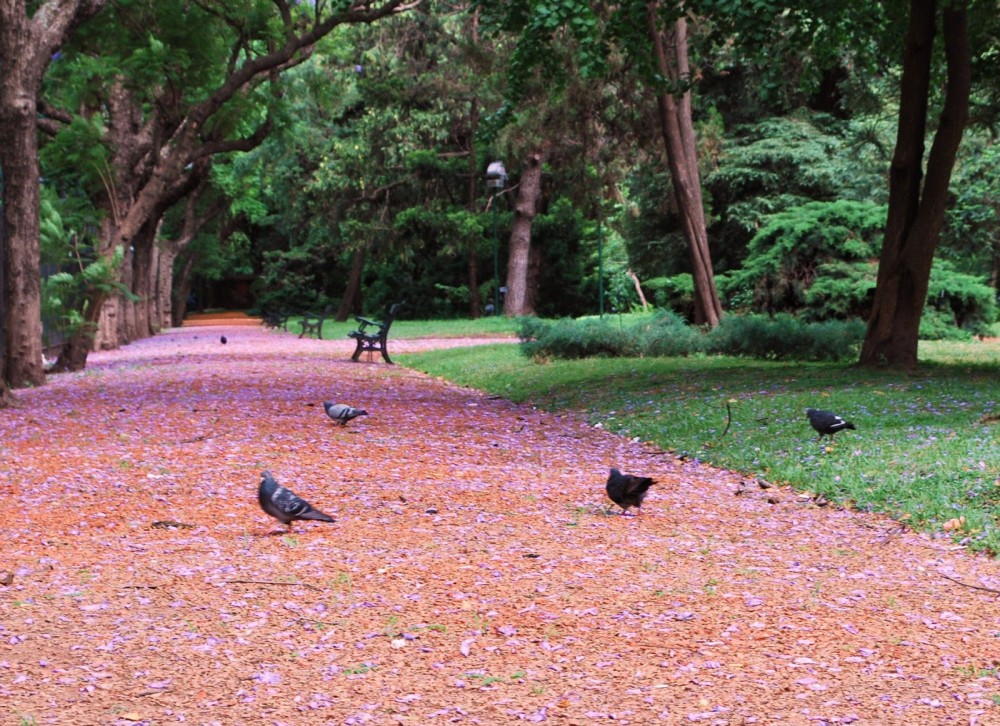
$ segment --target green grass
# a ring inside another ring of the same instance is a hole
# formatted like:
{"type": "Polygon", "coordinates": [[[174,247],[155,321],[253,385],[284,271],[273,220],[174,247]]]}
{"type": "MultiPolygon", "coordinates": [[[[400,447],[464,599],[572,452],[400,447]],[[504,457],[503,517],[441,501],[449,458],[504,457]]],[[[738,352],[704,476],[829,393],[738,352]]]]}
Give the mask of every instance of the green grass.
{"type": "Polygon", "coordinates": [[[1000,552],[1000,342],[921,343],[921,369],[913,375],[824,363],[793,364],[722,357],[560,360],[537,364],[521,356],[516,345],[505,344],[398,355],[401,364],[517,401],[530,401],[548,410],[578,409],[608,429],[711,464],[819,494],[839,504],[887,513],[923,530],[940,531],[946,522],[964,515],[965,527],[951,533],[974,549],[1000,552]],[[838,434],[834,445],[817,443],[803,411],[809,406],[834,410],[854,422],[859,429],[838,434]]]}
{"type": "MultiPolygon", "coordinates": [[[[508,337],[514,335],[516,323],[513,319],[500,316],[476,319],[434,320],[407,320],[397,318],[390,329],[390,339],[408,339],[432,337],[508,337]]],[[[323,338],[330,340],[347,337],[348,333],[358,328],[358,324],[352,316],[349,321],[337,322],[330,319],[323,322],[323,338]]],[[[297,335],[301,332],[300,317],[291,317],[288,322],[288,333],[297,335]]],[[[376,321],[382,320],[379,316],[365,316],[376,321]]]]}

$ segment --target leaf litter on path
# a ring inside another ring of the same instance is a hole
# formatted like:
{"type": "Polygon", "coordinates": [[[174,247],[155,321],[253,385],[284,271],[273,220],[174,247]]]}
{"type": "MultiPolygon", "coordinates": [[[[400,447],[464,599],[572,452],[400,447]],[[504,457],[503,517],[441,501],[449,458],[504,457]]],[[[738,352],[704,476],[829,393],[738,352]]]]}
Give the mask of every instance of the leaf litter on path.
{"type": "Polygon", "coordinates": [[[898,529],[883,517],[806,505],[786,490],[739,496],[741,478],[587,426],[581,416],[549,414],[382,363],[350,363],[351,341],[316,341],[258,328],[175,329],[116,351],[95,353],[86,372],[54,376],[45,387],[19,392],[19,406],[0,412],[0,485],[4,506],[0,593],[0,700],[3,723],[103,724],[188,722],[209,724],[586,723],[827,724],[1000,723],[1000,569],[995,562],[898,529]],[[335,518],[335,523],[301,522],[290,535],[268,536],[276,527],[255,501],[262,469],[335,518]],[[620,516],[606,501],[603,484],[612,465],[658,479],[638,516],[620,516]],[[364,406],[371,414],[342,427],[325,417],[324,399],[364,406]]]}

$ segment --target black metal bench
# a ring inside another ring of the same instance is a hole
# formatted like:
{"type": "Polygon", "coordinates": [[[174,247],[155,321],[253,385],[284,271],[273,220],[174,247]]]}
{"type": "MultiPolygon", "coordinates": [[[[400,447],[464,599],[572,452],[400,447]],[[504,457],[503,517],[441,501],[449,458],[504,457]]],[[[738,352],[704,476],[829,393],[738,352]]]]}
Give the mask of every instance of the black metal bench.
{"type": "Polygon", "coordinates": [[[301,338],[307,334],[315,333],[318,340],[322,338],[322,327],[325,320],[331,314],[333,310],[332,306],[327,305],[324,309],[322,313],[304,313],[300,321],[302,331],[298,337],[301,338]]]}
{"type": "Polygon", "coordinates": [[[358,329],[349,333],[349,337],[354,338],[356,342],[356,348],[351,360],[357,362],[363,352],[370,352],[379,351],[386,363],[392,364],[386,348],[388,334],[393,321],[399,309],[404,303],[400,302],[392,305],[388,310],[383,321],[379,322],[360,317],[355,318],[359,325],[358,329]]]}
{"type": "Polygon", "coordinates": [[[290,316],[289,312],[282,310],[269,310],[263,312],[263,324],[267,327],[276,329],[280,327],[287,332],[287,323],[290,316]]]}

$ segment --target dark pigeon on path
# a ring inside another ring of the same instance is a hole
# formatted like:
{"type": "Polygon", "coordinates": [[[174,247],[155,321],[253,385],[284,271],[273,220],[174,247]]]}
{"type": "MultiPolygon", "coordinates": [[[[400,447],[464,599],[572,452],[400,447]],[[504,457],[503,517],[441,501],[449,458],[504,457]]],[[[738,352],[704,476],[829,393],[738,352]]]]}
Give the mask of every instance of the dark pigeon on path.
{"type": "Polygon", "coordinates": [[[287,531],[292,532],[292,522],[296,520],[313,520],[327,522],[334,522],[333,518],[314,507],[290,490],[278,484],[269,471],[264,471],[261,478],[258,495],[260,505],[264,512],[275,518],[287,526],[287,531]]]}
{"type": "Polygon", "coordinates": [[[225,335],[222,335],[220,339],[221,344],[225,344],[227,343],[227,339],[225,335]]]}
{"type": "Polygon", "coordinates": [[[345,426],[351,419],[364,415],[368,415],[367,410],[352,407],[344,404],[334,404],[330,402],[324,402],[324,407],[328,416],[333,420],[345,426]]]}
{"type": "Polygon", "coordinates": [[[821,440],[824,435],[829,435],[833,440],[833,435],[837,432],[847,429],[856,430],[855,425],[836,414],[830,411],[811,408],[807,408],[806,413],[812,428],[819,433],[817,441],[821,440]]]}
{"type": "Polygon", "coordinates": [[[654,484],[655,480],[649,477],[643,477],[623,474],[616,468],[612,468],[606,486],[606,490],[609,497],[613,502],[621,507],[623,516],[630,507],[640,508],[650,486],[654,484]]]}

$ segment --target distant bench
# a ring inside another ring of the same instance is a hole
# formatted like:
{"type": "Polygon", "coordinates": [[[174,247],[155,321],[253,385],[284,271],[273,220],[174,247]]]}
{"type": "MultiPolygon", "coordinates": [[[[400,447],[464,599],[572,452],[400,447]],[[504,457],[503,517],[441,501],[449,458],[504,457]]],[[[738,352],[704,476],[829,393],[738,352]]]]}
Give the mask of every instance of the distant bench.
{"type": "Polygon", "coordinates": [[[324,309],[322,313],[304,313],[300,321],[302,331],[298,337],[301,338],[307,334],[311,334],[315,333],[317,339],[322,339],[322,327],[326,318],[329,317],[333,310],[332,306],[328,305],[324,309]]]}
{"type": "Polygon", "coordinates": [[[287,331],[287,324],[290,314],[284,310],[268,310],[263,313],[263,322],[266,327],[273,328],[281,328],[287,331]]]}
{"type": "Polygon", "coordinates": [[[374,321],[361,317],[355,318],[359,325],[358,329],[349,333],[348,336],[356,340],[356,348],[351,360],[357,362],[363,352],[370,352],[379,351],[386,363],[393,364],[387,352],[387,341],[389,330],[398,311],[404,302],[392,304],[388,310],[383,321],[374,321]]]}

